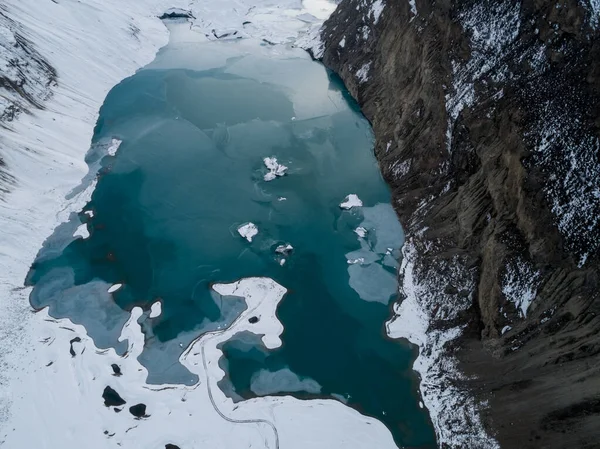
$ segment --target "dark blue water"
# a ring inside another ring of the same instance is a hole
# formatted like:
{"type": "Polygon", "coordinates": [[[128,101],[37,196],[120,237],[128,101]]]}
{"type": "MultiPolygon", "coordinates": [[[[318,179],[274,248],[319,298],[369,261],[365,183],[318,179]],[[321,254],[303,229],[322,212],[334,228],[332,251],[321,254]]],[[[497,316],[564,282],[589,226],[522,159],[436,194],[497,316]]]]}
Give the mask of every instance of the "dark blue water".
{"type": "Polygon", "coordinates": [[[230,323],[244,308],[243,301],[223,301],[209,289],[212,282],[227,282],[250,276],[269,276],[289,290],[277,311],[284,328],[282,347],[269,352],[253,334],[240,334],[224,344],[221,363],[228,374],[220,386],[236,400],[270,394],[292,393],[299,398],[334,397],[385,423],[400,446],[434,447],[434,435],[426,412],[418,407],[417,380],[410,366],[416,354],[408,345],[388,339],[383,331],[396,290],[397,259],[403,236],[372,152],[373,138],[371,129],[339,81],[301,51],[246,42],[199,44],[176,42],[163,49],[154,63],[112,89],[101,110],[87,161],[91,171],[82,188],[97,175],[97,184],[83,212],[57,230],[40,252],[27,281],[35,286],[30,300],[35,307],[49,306],[51,315],[70,318],[84,325],[99,346],[123,349],[116,340],[129,309],[138,304],[147,310],[153,302],[161,299],[163,312],[159,318],[142,317],[147,346],[140,360],[149,370],[149,381],[193,383],[196,378],[177,362],[183,346],[202,333],[230,323]],[[266,183],[263,158],[273,156],[288,167],[287,175],[266,183]],[[239,226],[249,221],[257,225],[259,232],[250,244],[236,232],[239,226]],[[358,194],[365,206],[343,211],[338,205],[350,194],[358,194]],[[84,221],[91,237],[72,240],[72,231],[84,221]],[[113,138],[123,140],[115,157],[105,154],[113,138]],[[288,256],[275,253],[276,246],[289,243],[295,248],[288,256]],[[107,288],[118,282],[124,287],[110,295],[107,288]],[[367,231],[362,238],[355,231],[360,225],[367,231]]]}

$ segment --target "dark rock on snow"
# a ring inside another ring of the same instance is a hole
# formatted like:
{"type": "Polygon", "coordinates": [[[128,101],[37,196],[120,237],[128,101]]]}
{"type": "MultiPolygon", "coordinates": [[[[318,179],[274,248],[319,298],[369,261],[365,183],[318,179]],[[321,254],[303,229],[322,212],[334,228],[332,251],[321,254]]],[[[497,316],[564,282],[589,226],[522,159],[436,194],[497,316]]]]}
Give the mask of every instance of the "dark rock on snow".
{"type": "Polygon", "coordinates": [[[107,385],[104,390],[102,397],[104,400],[104,405],[108,407],[113,406],[117,407],[126,404],[126,402],[114,389],[107,385]]]}
{"type": "Polygon", "coordinates": [[[131,414],[137,418],[140,418],[147,417],[146,412],[146,405],[142,403],[141,403],[130,407],[129,410],[131,414]]]}
{"type": "MultiPolygon", "coordinates": [[[[485,429],[505,448],[600,448],[600,146],[600,11],[588,0],[460,0],[430,0],[402,1],[344,0],[323,27],[324,63],[340,76],[372,124],[376,135],[376,152],[384,177],[392,188],[395,207],[408,237],[405,256],[410,258],[413,282],[424,289],[417,299],[430,320],[429,332],[465,327],[461,337],[444,346],[444,358],[456,358],[466,379],[437,368],[445,383],[478,398],[485,429]],[[379,17],[374,4],[385,5],[379,17]]],[[[440,424],[456,434],[464,431],[452,421],[462,411],[458,409],[440,424]]],[[[476,447],[456,444],[444,442],[450,447],[476,447]]]]}

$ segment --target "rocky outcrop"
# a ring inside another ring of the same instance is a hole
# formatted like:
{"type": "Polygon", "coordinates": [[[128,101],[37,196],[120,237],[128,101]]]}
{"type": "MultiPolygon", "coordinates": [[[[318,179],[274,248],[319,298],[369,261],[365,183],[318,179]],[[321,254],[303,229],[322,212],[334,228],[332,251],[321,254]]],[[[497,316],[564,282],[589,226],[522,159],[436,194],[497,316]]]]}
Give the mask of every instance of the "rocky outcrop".
{"type": "Polygon", "coordinates": [[[582,0],[464,1],[434,0],[344,0],[322,29],[322,47],[315,46],[315,55],[340,76],[372,124],[377,138],[376,152],[384,177],[392,188],[395,207],[408,237],[401,276],[403,291],[389,334],[411,338],[422,346],[419,364],[424,400],[431,413],[441,447],[494,447],[496,439],[501,448],[599,448],[600,404],[600,13],[597,2],[582,0]],[[418,317],[424,324],[422,337],[408,329],[418,317]]]}

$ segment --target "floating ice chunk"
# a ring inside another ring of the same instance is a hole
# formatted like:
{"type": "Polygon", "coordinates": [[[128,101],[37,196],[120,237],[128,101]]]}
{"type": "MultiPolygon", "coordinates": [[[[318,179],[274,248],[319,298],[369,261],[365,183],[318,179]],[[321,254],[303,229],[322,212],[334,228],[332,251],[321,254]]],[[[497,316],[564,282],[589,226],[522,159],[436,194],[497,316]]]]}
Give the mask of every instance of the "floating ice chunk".
{"type": "Polygon", "coordinates": [[[155,318],[160,316],[162,312],[162,304],[160,301],[156,301],[156,302],[152,304],[149,316],[151,318],[155,318]]]}
{"type": "Polygon", "coordinates": [[[258,234],[258,230],[257,226],[253,223],[252,222],[248,222],[238,228],[238,233],[249,242],[252,242],[253,237],[257,235],[258,234]]]}
{"type": "Polygon", "coordinates": [[[122,143],[122,141],[118,139],[112,139],[111,143],[108,148],[107,151],[108,155],[113,156],[115,156],[119,148],[122,143]]]}
{"type": "Polygon", "coordinates": [[[367,234],[368,233],[367,229],[361,226],[358,226],[354,231],[359,237],[364,238],[367,234]]]}
{"type": "Polygon", "coordinates": [[[94,216],[94,212],[91,210],[87,210],[89,211],[85,211],[84,214],[91,218],[95,217],[94,216]]]}
{"type": "Polygon", "coordinates": [[[287,166],[278,163],[277,158],[273,157],[268,157],[263,160],[265,165],[269,171],[264,177],[264,181],[270,181],[278,177],[284,176],[288,168],[287,166]]]}
{"type": "Polygon", "coordinates": [[[284,266],[286,262],[286,259],[283,258],[279,260],[279,262],[280,266],[284,266]]]}
{"type": "Polygon", "coordinates": [[[289,244],[281,245],[277,246],[277,247],[275,250],[275,252],[281,254],[286,255],[290,253],[293,249],[293,246],[288,243],[289,244]]]}
{"type": "Polygon", "coordinates": [[[79,226],[76,230],[73,235],[73,237],[77,237],[79,236],[83,238],[83,239],[87,239],[90,235],[88,230],[87,228],[87,224],[84,223],[79,226]]]}
{"type": "Polygon", "coordinates": [[[351,259],[347,260],[347,263],[351,265],[356,264],[362,264],[365,262],[364,258],[360,257],[361,258],[351,259]]]}
{"type": "Polygon", "coordinates": [[[117,291],[121,288],[123,284],[119,283],[113,285],[108,289],[108,293],[113,293],[117,291]]]}
{"type": "Polygon", "coordinates": [[[282,202],[280,201],[285,201],[288,199],[285,197],[279,197],[278,200],[278,201],[282,202]]]}
{"type": "Polygon", "coordinates": [[[351,194],[347,196],[346,195],[345,201],[340,204],[340,208],[348,210],[354,207],[359,207],[363,206],[363,204],[359,197],[355,194],[351,194]]]}

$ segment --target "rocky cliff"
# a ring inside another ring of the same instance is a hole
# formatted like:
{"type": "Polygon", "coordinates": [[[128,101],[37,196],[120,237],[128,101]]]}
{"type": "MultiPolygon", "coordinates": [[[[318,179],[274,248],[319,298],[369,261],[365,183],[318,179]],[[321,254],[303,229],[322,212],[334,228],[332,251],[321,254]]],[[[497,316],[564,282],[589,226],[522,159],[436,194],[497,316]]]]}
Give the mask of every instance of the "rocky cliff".
{"type": "Polygon", "coordinates": [[[597,0],[461,0],[343,0],[321,31],[322,44],[312,48],[315,55],[340,76],[372,124],[376,135],[376,153],[384,176],[393,190],[395,206],[408,237],[401,272],[402,294],[387,332],[392,336],[409,338],[422,347],[416,366],[422,377],[421,389],[442,447],[563,448],[600,448],[600,158],[600,5],[597,0]]]}

